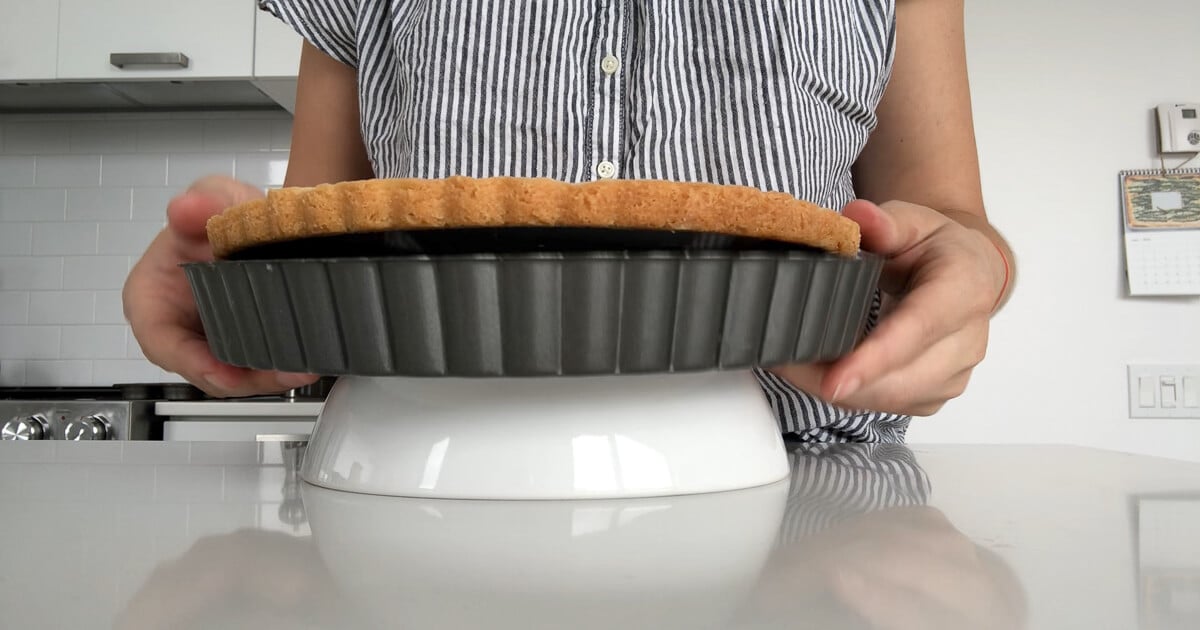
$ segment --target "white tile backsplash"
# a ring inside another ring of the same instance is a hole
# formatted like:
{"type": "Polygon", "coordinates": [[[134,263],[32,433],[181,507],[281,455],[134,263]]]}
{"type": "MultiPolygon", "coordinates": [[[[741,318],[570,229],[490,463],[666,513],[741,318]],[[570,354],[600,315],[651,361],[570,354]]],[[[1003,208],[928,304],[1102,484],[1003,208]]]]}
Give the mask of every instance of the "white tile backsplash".
{"type": "Polygon", "coordinates": [[[234,153],[219,153],[217,154],[173,154],[168,157],[168,186],[184,189],[196,180],[206,176],[215,175],[233,176],[234,162],[234,153]]]}
{"type": "Polygon", "coordinates": [[[165,221],[168,202],[183,191],[180,187],[164,187],[162,188],[133,188],[132,193],[132,221],[165,221]]]}
{"type": "Polygon", "coordinates": [[[94,322],[94,309],[95,293],[91,291],[41,291],[30,294],[29,315],[30,323],[45,324],[90,324],[94,322]]]}
{"type": "Polygon", "coordinates": [[[122,312],[122,289],[129,270],[165,223],[167,203],[199,177],[216,174],[234,176],[258,187],[281,186],[290,147],[291,119],[288,115],[180,113],[0,117],[0,385],[108,385],[126,382],[182,381],[180,377],[147,362],[122,312]]]}
{"type": "Polygon", "coordinates": [[[203,120],[150,120],[139,122],[136,139],[136,150],[140,153],[183,152],[198,152],[203,150],[203,120]]]}
{"type": "Polygon", "coordinates": [[[277,120],[271,122],[270,126],[271,132],[271,149],[279,151],[290,151],[291,144],[292,124],[291,117],[277,120]]]}
{"type": "Polygon", "coordinates": [[[8,256],[29,255],[31,251],[31,245],[33,229],[33,223],[5,223],[0,225],[0,255],[8,256]]]}
{"type": "Polygon", "coordinates": [[[163,155],[152,155],[110,155],[104,157],[101,173],[101,181],[104,187],[123,186],[161,186],[166,184],[167,164],[167,157],[163,155]]]}
{"type": "Polygon", "coordinates": [[[288,154],[284,152],[239,153],[235,159],[235,178],[248,183],[264,188],[270,186],[276,187],[282,186],[286,173],[288,161],[288,154]]]}
{"type": "Polygon", "coordinates": [[[93,363],[89,360],[30,360],[25,363],[25,378],[30,383],[52,383],[56,385],[92,385],[92,377],[93,363]]]}
{"type": "Polygon", "coordinates": [[[62,279],[62,289],[119,289],[123,287],[129,268],[127,256],[72,256],[63,258],[62,279]]]}
{"type": "Polygon", "coordinates": [[[121,324],[126,322],[123,312],[122,292],[115,290],[109,291],[95,291],[94,324],[121,324]]]}
{"type": "Polygon", "coordinates": [[[66,191],[66,220],[70,222],[95,221],[129,221],[131,216],[131,189],[122,187],[98,188],[70,189],[66,191]]]}
{"type": "Polygon", "coordinates": [[[271,125],[257,120],[209,120],[204,122],[203,129],[203,149],[210,152],[233,151],[263,151],[271,149],[272,137],[271,125]]]}
{"type": "Polygon", "coordinates": [[[72,153],[91,153],[95,154],[110,153],[127,153],[136,151],[136,137],[137,123],[133,121],[111,121],[104,125],[98,125],[88,121],[78,121],[68,125],[69,148],[72,153]]]}
{"type": "Polygon", "coordinates": [[[39,223],[34,225],[31,253],[35,256],[58,255],[84,255],[97,253],[97,223],[39,223]]]}
{"type": "Polygon", "coordinates": [[[0,187],[25,186],[32,186],[35,178],[35,158],[26,156],[0,156],[0,187]]]}
{"type": "Polygon", "coordinates": [[[68,359],[99,359],[125,355],[126,347],[127,326],[110,325],[86,325],[84,326],[63,326],[61,330],[62,347],[60,353],[61,358],[68,359]]]}
{"type": "Polygon", "coordinates": [[[65,217],[65,206],[66,190],[57,189],[0,188],[0,222],[23,221],[63,221],[65,217]]]}
{"type": "Polygon", "coordinates": [[[23,326],[0,326],[0,356],[12,359],[55,359],[59,358],[61,328],[56,326],[27,325],[23,326]]]}
{"type": "Polygon", "coordinates": [[[62,288],[64,263],[63,259],[56,257],[42,257],[20,256],[16,257],[0,256],[0,290],[52,290],[62,288]]]}
{"type": "Polygon", "coordinates": [[[125,356],[130,359],[144,359],[145,356],[137,339],[130,329],[126,342],[126,351],[125,356]]]}
{"type": "Polygon", "coordinates": [[[56,188],[98,186],[100,182],[101,168],[101,157],[97,155],[48,155],[37,157],[35,167],[35,187],[52,187],[56,188]]]}
{"type": "Polygon", "coordinates": [[[126,254],[140,256],[151,242],[164,227],[163,221],[154,222],[106,223],[99,225],[98,254],[126,254]]]}
{"type": "Polygon", "coordinates": [[[0,386],[6,386],[8,387],[25,385],[26,363],[24,360],[18,360],[0,359],[0,386]]]}
{"type": "Polygon", "coordinates": [[[21,291],[0,291],[0,325],[26,324],[29,320],[30,304],[30,293],[21,291]]]}
{"type": "Polygon", "coordinates": [[[105,359],[93,361],[93,380],[98,384],[110,385],[116,383],[174,382],[183,381],[180,377],[166,372],[145,360],[129,359],[105,359]]]}
{"type": "Polygon", "coordinates": [[[3,152],[9,154],[31,154],[64,153],[69,152],[70,140],[68,127],[58,122],[26,122],[5,123],[3,131],[3,152]]]}

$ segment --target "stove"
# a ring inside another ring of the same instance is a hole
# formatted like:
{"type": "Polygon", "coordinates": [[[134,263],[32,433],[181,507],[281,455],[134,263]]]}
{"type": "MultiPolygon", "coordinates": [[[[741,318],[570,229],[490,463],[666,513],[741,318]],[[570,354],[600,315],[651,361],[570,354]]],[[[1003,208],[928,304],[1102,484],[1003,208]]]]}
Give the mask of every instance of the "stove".
{"type": "MultiPolygon", "coordinates": [[[[16,387],[0,388],[0,437],[4,440],[163,440],[163,417],[156,412],[156,405],[161,402],[196,401],[217,401],[191,385],[184,383],[139,383],[91,387],[16,387]]],[[[323,379],[315,385],[276,396],[254,397],[254,401],[281,401],[323,397],[331,384],[323,379]]]]}
{"type": "Polygon", "coordinates": [[[135,389],[115,387],[34,387],[0,388],[0,436],[4,440],[135,440],[158,439],[161,435],[161,429],[155,430],[159,424],[151,421],[156,396],[162,396],[162,391],[146,387],[135,389]]]}

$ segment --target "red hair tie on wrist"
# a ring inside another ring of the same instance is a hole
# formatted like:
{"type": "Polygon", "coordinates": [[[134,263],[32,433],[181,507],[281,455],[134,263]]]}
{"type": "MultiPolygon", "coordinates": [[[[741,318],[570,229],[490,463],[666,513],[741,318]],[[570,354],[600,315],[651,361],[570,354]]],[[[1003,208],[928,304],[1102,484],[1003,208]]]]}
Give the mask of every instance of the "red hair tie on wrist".
{"type": "Polygon", "coordinates": [[[1010,279],[1010,266],[1007,258],[1003,251],[999,246],[999,245],[989,239],[999,254],[1004,264],[1005,274],[1003,285],[994,305],[991,312],[995,313],[1005,296],[1010,279]]]}

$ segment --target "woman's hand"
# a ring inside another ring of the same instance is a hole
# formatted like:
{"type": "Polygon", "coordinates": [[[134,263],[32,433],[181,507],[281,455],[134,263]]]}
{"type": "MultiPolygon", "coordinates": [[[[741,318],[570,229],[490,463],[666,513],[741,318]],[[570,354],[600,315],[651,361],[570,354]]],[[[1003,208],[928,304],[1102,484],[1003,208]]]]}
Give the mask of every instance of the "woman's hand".
{"type": "Polygon", "coordinates": [[[982,230],[966,226],[985,221],[973,215],[956,220],[948,215],[920,205],[893,201],[880,206],[864,201],[854,201],[844,209],[844,214],[861,225],[863,249],[887,257],[880,284],[884,294],[884,314],[878,326],[852,353],[829,365],[814,364],[783,366],[772,370],[802,389],[844,407],[920,416],[932,415],[949,400],[963,394],[974,367],[985,357],[991,316],[1002,301],[1011,279],[1008,260],[982,230]]]}
{"type": "Polygon", "coordinates": [[[214,259],[205,228],[207,220],[230,206],[263,196],[261,190],[226,177],[210,177],[198,181],[169,203],[167,210],[168,225],[155,239],[132,270],[125,284],[123,295],[124,313],[141,348],[150,361],[167,370],[177,373],[210,395],[219,396],[241,396],[282,391],[313,383],[317,376],[245,369],[221,363],[210,353],[190,286],[180,264],[214,259]]]}

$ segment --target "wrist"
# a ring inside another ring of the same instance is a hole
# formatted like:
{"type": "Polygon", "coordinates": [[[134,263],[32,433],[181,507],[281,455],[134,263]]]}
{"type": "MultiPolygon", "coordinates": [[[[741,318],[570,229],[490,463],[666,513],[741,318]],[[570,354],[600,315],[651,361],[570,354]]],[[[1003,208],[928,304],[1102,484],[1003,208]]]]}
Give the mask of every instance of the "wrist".
{"type": "Polygon", "coordinates": [[[996,313],[1006,304],[1013,288],[1016,270],[1013,252],[1007,241],[984,216],[975,213],[960,211],[943,211],[942,213],[955,222],[979,233],[991,244],[993,252],[984,252],[988,256],[998,277],[1002,278],[991,312],[996,313]]]}

